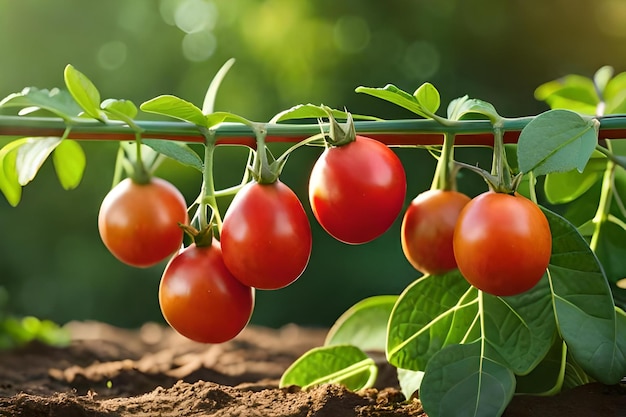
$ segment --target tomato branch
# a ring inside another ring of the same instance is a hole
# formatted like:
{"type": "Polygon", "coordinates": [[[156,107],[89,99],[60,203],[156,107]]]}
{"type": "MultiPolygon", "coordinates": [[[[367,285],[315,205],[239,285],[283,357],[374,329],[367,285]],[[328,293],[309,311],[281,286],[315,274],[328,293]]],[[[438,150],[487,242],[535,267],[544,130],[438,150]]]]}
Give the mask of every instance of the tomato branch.
{"type": "MultiPolygon", "coordinates": [[[[493,128],[488,120],[471,120],[459,122],[457,126],[443,126],[434,120],[420,119],[411,120],[355,121],[356,132],[371,137],[391,146],[432,145],[441,145],[443,141],[443,133],[448,132],[454,134],[456,146],[493,146],[493,128]]],[[[0,136],[61,137],[66,127],[65,121],[60,118],[52,118],[13,116],[0,116],[0,136]]],[[[135,131],[122,122],[109,121],[105,124],[94,120],[74,119],[70,139],[85,140],[135,140],[135,131]]],[[[143,139],[151,138],[177,141],[202,143],[204,139],[195,126],[189,123],[174,121],[136,121],[137,126],[143,130],[143,139]]],[[[271,123],[267,125],[267,142],[296,143],[319,132],[320,127],[319,123],[301,124],[277,124],[271,123]]],[[[238,123],[223,123],[215,129],[218,144],[236,144],[255,147],[255,136],[251,127],[238,123]]],[[[626,115],[601,117],[599,139],[615,139],[626,138],[626,115]]],[[[504,119],[503,126],[505,143],[516,143],[521,131],[534,117],[504,119]]]]}

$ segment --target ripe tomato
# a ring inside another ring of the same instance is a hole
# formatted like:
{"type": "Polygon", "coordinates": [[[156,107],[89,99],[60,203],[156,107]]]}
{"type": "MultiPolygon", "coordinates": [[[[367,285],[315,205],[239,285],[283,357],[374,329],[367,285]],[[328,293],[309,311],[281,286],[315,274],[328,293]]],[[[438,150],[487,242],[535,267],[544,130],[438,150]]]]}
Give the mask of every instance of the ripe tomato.
{"type": "Polygon", "coordinates": [[[198,247],[192,244],[173,257],[165,268],[159,287],[159,301],[162,313],[169,325],[185,337],[201,343],[222,343],[235,337],[248,323],[252,313],[254,304],[253,289],[240,283],[224,265],[220,244],[215,238],[210,246],[198,247]]]}
{"type": "Polygon", "coordinates": [[[327,148],[317,160],[310,175],[309,184],[309,198],[313,213],[320,224],[329,234],[338,240],[350,244],[361,244],[371,241],[387,231],[402,210],[406,192],[406,179],[404,169],[400,160],[392,150],[378,141],[358,135],[354,141],[342,146],[327,148]]]}
{"type": "Polygon", "coordinates": [[[404,254],[413,267],[424,274],[442,274],[457,267],[453,251],[453,236],[458,217],[461,211],[470,200],[468,196],[456,191],[429,190],[420,194],[411,202],[404,215],[401,230],[401,241],[404,254]]]}
{"type": "Polygon", "coordinates": [[[140,184],[127,177],[114,187],[106,196],[101,205],[98,218],[98,226],[101,239],[110,252],[121,261],[134,267],[148,267],[163,261],[180,249],[183,239],[183,232],[177,223],[187,223],[188,217],[185,199],[178,189],[168,182],[160,178],[152,178],[148,184],[140,184]]]}
{"type": "Polygon", "coordinates": [[[260,184],[253,181],[243,187],[236,195],[226,212],[221,233],[221,241],[226,265],[236,278],[246,285],[261,289],[276,289],[284,287],[296,280],[303,272],[308,264],[312,247],[312,239],[311,228],[304,208],[294,192],[280,180],[270,184],[260,184]]]}
{"type": "Polygon", "coordinates": [[[503,296],[517,295],[534,287],[544,274],[549,263],[551,253],[552,239],[548,221],[538,206],[522,196],[491,192],[486,192],[471,200],[461,212],[454,233],[453,244],[454,252],[459,270],[470,283],[481,290],[494,295],[503,296]]]}

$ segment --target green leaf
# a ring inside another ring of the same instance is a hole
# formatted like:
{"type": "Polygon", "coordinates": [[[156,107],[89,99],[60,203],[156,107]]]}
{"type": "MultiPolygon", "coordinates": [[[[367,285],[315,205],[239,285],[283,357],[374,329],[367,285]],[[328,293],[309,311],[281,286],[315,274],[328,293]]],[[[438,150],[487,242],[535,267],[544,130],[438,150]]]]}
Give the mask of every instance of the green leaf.
{"type": "Polygon", "coordinates": [[[480,342],[470,344],[464,345],[451,345],[436,353],[428,363],[420,391],[420,396],[424,409],[429,417],[465,416],[484,417],[500,417],[514,395],[515,387],[515,378],[513,372],[506,367],[487,355],[481,348],[480,342]]]}
{"type": "MultiPolygon", "coordinates": [[[[290,120],[301,119],[319,119],[328,117],[328,113],[320,106],[312,104],[300,104],[276,114],[270,121],[270,123],[277,123],[290,120]]],[[[347,112],[334,109],[332,109],[333,116],[337,119],[345,119],[348,117],[347,112]]],[[[378,118],[364,115],[351,115],[355,119],[377,121],[382,120],[378,118]]]]}
{"type": "Polygon", "coordinates": [[[596,182],[600,180],[606,167],[606,158],[591,158],[581,173],[573,169],[566,172],[555,172],[547,174],[544,183],[544,190],[547,201],[553,204],[566,204],[580,197],[593,186],[596,182]]]}
{"type": "Polygon", "coordinates": [[[447,113],[449,119],[458,121],[459,120],[474,119],[478,118],[483,119],[485,118],[495,123],[502,118],[497,112],[494,106],[487,102],[477,99],[470,99],[467,95],[453,100],[448,104],[447,113]]]}
{"type": "Polygon", "coordinates": [[[31,182],[45,161],[55,148],[61,143],[62,139],[58,137],[45,137],[41,138],[25,138],[24,143],[18,148],[16,158],[16,168],[18,176],[18,183],[23,186],[31,182]]]}
{"type": "Polygon", "coordinates": [[[280,387],[296,385],[304,389],[322,384],[335,383],[341,384],[354,391],[373,386],[377,376],[377,368],[373,360],[358,348],[350,345],[335,345],[315,348],[307,352],[292,364],[285,372],[280,381],[280,387]]]}
{"type": "Polygon", "coordinates": [[[53,162],[57,176],[62,187],[66,190],[70,190],[75,188],[80,184],[86,167],[86,159],[84,151],[78,142],[70,140],[63,140],[55,149],[53,153],[53,162]]]}
{"type": "Polygon", "coordinates": [[[541,101],[545,101],[552,109],[566,109],[585,114],[595,115],[599,101],[593,82],[591,79],[577,75],[569,75],[558,80],[547,82],[538,87],[535,91],[535,98],[541,101]]]}
{"type": "Polygon", "coordinates": [[[206,117],[198,107],[191,103],[175,96],[171,95],[161,95],[145,102],[140,105],[140,109],[145,112],[158,114],[167,116],[192,123],[199,126],[206,126],[206,117]]]}
{"type": "Polygon", "coordinates": [[[387,84],[384,88],[357,87],[355,91],[358,93],[364,93],[398,105],[424,118],[432,118],[433,114],[428,108],[424,108],[416,97],[406,92],[391,84],[387,84]]]}
{"type": "Polygon", "coordinates": [[[541,361],[551,348],[556,331],[556,323],[551,315],[552,303],[547,275],[540,282],[530,290],[513,297],[498,297],[483,293],[483,333],[486,343],[498,354],[507,366],[520,376],[532,371],[541,361]]]}
{"type": "Polygon", "coordinates": [[[436,113],[439,108],[440,104],[440,95],[437,89],[430,83],[426,82],[419,87],[413,94],[420,106],[431,114],[436,113]]]}
{"type": "Polygon", "coordinates": [[[34,87],[27,87],[20,92],[9,95],[0,102],[0,108],[5,107],[18,107],[23,109],[19,114],[26,114],[38,109],[42,109],[50,112],[66,120],[76,117],[82,110],[73,98],[67,91],[56,88],[51,90],[43,89],[41,90],[34,87]]]}
{"type": "Polygon", "coordinates": [[[600,92],[603,95],[606,88],[614,73],[613,67],[609,66],[604,66],[598,69],[594,75],[593,80],[596,90],[600,92]]]}
{"type": "Polygon", "coordinates": [[[626,113],[626,72],[622,72],[611,79],[604,90],[604,97],[606,104],[605,114],[621,114],[626,113]]]}
{"type": "Polygon", "coordinates": [[[567,346],[559,336],[555,340],[550,350],[546,356],[536,368],[530,373],[526,375],[517,377],[516,393],[536,395],[554,395],[560,392],[562,388],[566,369],[567,346]]]}
{"type": "Polygon", "coordinates": [[[573,226],[563,218],[546,210],[545,213],[548,218],[553,236],[553,252],[550,263],[549,274],[555,313],[559,330],[572,356],[582,369],[595,379],[606,384],[616,384],[626,373],[626,317],[616,313],[610,288],[602,267],[584,239],[573,226]]]}
{"type": "Polygon", "coordinates": [[[176,141],[170,141],[154,139],[143,139],[141,143],[148,146],[157,152],[161,153],[179,162],[184,165],[194,168],[201,172],[203,171],[204,163],[200,157],[189,145],[176,141]]]}
{"type": "Polygon", "coordinates": [[[24,142],[23,138],[11,142],[4,146],[0,151],[0,189],[11,206],[16,207],[21,200],[22,188],[19,182],[16,167],[16,163],[17,151],[24,142]]]}
{"type": "Polygon", "coordinates": [[[370,297],[360,301],[343,313],[330,329],[325,340],[325,345],[330,345],[351,344],[365,351],[377,350],[384,351],[386,345],[387,325],[390,315],[398,296],[388,295],[370,297]]]}
{"type": "Polygon", "coordinates": [[[119,120],[126,121],[129,119],[133,119],[137,116],[138,110],[136,106],[132,101],[123,99],[108,99],[103,101],[101,105],[102,109],[104,109],[111,118],[119,120]]]}
{"type": "Polygon", "coordinates": [[[64,75],[65,83],[70,93],[87,115],[98,120],[103,120],[100,108],[100,93],[92,82],[84,74],[77,70],[71,65],[68,64],[65,68],[64,75]]]}
{"type": "Polygon", "coordinates": [[[518,142],[518,160],[520,170],[526,173],[532,171],[538,176],[554,172],[564,172],[576,169],[580,172],[583,171],[597,144],[598,122],[594,120],[586,120],[576,113],[566,110],[550,110],[537,116],[525,126],[520,135],[518,142]]]}
{"type": "Polygon", "coordinates": [[[478,307],[477,290],[469,285],[459,272],[455,270],[444,275],[427,275],[410,284],[401,294],[392,312],[388,325],[387,346],[386,350],[389,363],[397,367],[417,371],[423,371],[431,357],[447,345],[473,341],[477,338],[473,331],[477,321],[478,307]]]}
{"type": "Polygon", "coordinates": [[[208,88],[203,102],[202,113],[206,115],[214,112],[214,107],[217,93],[222,82],[225,77],[230,69],[235,63],[235,59],[231,58],[224,63],[213,78],[208,88]]]}

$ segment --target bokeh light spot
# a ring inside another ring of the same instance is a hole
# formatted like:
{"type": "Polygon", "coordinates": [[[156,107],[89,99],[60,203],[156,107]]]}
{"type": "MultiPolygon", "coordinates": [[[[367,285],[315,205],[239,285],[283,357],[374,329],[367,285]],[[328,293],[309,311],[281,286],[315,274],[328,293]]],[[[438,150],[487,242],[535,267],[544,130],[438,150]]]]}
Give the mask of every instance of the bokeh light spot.
{"type": "Polygon", "coordinates": [[[177,6],[174,15],[174,20],[178,28],[189,34],[214,29],[217,21],[218,13],[217,8],[213,2],[205,0],[185,0],[177,6]]]}
{"type": "Polygon", "coordinates": [[[404,69],[407,75],[412,78],[424,79],[428,79],[434,76],[440,68],[440,54],[436,47],[432,43],[425,41],[416,41],[408,46],[403,59],[404,69]]]}
{"type": "Polygon", "coordinates": [[[127,47],[125,43],[120,41],[112,41],[104,44],[97,50],[97,63],[103,68],[107,70],[114,70],[119,68],[126,62],[127,56],[127,47]]]}
{"type": "Polygon", "coordinates": [[[182,42],[182,51],[186,59],[196,62],[204,61],[211,57],[215,51],[217,46],[217,38],[210,32],[205,31],[186,34],[182,42]]]}
{"type": "Polygon", "coordinates": [[[335,44],[340,51],[348,53],[356,53],[361,51],[368,46],[370,39],[370,29],[368,24],[363,18],[356,16],[344,16],[339,19],[334,26],[333,37],[335,44]]]}

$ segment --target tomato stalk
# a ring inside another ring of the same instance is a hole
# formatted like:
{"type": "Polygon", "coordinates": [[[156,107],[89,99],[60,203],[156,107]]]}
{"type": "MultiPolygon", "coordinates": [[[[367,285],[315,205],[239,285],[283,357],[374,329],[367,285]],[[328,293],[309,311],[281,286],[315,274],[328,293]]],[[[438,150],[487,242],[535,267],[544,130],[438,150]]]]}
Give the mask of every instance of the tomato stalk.
{"type": "Polygon", "coordinates": [[[448,132],[444,134],[443,146],[437,163],[433,180],[431,187],[432,190],[438,189],[446,191],[452,191],[456,190],[456,176],[457,168],[454,164],[454,135],[448,132]]]}
{"type": "MultiPolygon", "coordinates": [[[[590,243],[590,247],[594,252],[597,250],[601,233],[601,229],[604,223],[608,221],[609,215],[613,192],[613,181],[616,165],[612,160],[608,159],[603,175],[601,192],[597,210],[592,221],[594,228],[590,243]]],[[[607,145],[610,151],[610,143],[607,145]]]]}

